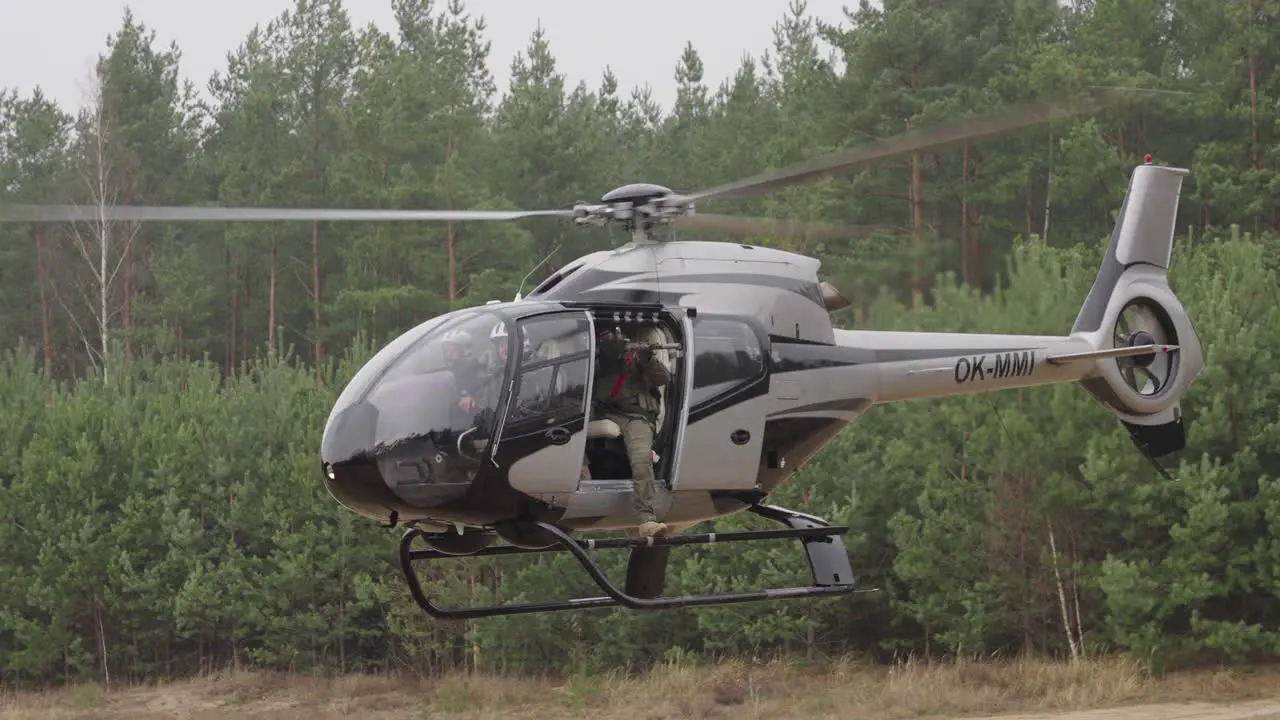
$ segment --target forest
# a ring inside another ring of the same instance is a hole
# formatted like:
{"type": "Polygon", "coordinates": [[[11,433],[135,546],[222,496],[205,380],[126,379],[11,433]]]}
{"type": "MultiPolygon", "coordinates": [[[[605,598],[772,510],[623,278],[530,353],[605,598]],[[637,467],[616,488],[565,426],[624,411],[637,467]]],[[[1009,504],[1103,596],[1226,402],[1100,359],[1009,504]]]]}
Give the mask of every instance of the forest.
{"type": "MultiPolygon", "coordinates": [[[[819,243],[801,236],[732,238],[811,254],[854,305],[833,317],[841,327],[1065,334],[1095,276],[1131,171],[1150,152],[1156,163],[1186,167],[1170,281],[1202,334],[1208,367],[1184,401],[1190,443],[1169,479],[1154,470],[1111,416],[1070,385],[876,407],[772,498],[850,528],[849,553],[873,596],[651,613],[588,611],[449,624],[430,620],[410,601],[394,556],[400,533],[352,516],[325,494],[318,465],[320,429],[343,384],[382,342],[440,312],[513,296],[583,253],[622,244],[623,236],[540,218],[512,223],[154,223],[0,224],[0,682],[26,687],[76,681],[176,678],[228,666],[316,673],[470,669],[517,674],[643,667],[665,659],[761,656],[981,657],[1003,655],[1074,658],[1127,652],[1152,668],[1275,658],[1280,649],[1280,378],[1272,365],[1280,339],[1280,102],[1280,0],[894,0],[851,7],[834,27],[814,20],[798,0],[778,18],[774,47],[745,59],[729,82],[710,88],[695,46],[670,60],[678,97],[667,111],[602,68],[597,83],[569,86],[540,31],[512,61],[510,87],[495,87],[484,23],[459,0],[394,0],[396,27],[355,27],[340,0],[303,0],[243,38],[201,98],[180,76],[181,48],[159,46],[145,20],[127,12],[100,55],[92,100],[72,111],[35,92],[0,91],[0,203],[419,208],[564,208],[632,181],[694,190],[933,123],[1098,86],[1175,90],[1183,93],[910,157],[708,211],[843,223],[866,231],[819,243]]],[[[592,589],[571,558],[462,560],[425,578],[428,589],[449,604],[559,597],[592,589]]],[[[675,551],[669,594],[807,583],[805,557],[794,542],[675,551]]],[[[719,531],[758,525],[737,515],[715,524],[719,531]]]]}

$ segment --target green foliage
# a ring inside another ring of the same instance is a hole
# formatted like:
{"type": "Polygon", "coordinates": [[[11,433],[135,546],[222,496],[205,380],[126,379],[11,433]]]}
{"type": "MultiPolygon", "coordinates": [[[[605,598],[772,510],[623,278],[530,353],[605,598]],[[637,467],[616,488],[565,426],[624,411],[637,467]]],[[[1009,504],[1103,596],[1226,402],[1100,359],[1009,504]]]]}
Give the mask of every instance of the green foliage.
{"type": "MultiPolygon", "coordinates": [[[[887,651],[971,654],[1013,650],[1066,653],[1058,585],[1068,599],[1071,631],[1088,651],[1123,647],[1160,666],[1211,652],[1233,660],[1275,652],[1277,645],[1280,503],[1271,438],[1278,424],[1269,350],[1280,338],[1271,291],[1278,279],[1264,259],[1280,247],[1280,238],[1265,236],[1178,246],[1175,276],[1202,333],[1211,366],[1187,401],[1192,443],[1172,485],[1143,463],[1115,423],[1073,386],[1051,387],[878,408],[840,437],[775,499],[853,526],[851,551],[868,581],[887,587],[886,598],[802,604],[750,604],[655,615],[622,612],[521,616],[459,626],[431,622],[412,606],[393,562],[394,535],[339,510],[323,491],[314,461],[316,437],[337,391],[368,353],[355,353],[319,384],[308,364],[290,354],[261,357],[226,379],[213,364],[173,360],[139,362],[116,374],[121,382],[61,388],[41,379],[32,348],[9,354],[0,365],[2,502],[0,571],[13,580],[0,589],[0,656],[8,681],[94,677],[106,657],[116,675],[177,675],[229,662],[300,671],[375,669],[407,662],[437,669],[465,663],[512,673],[550,666],[583,673],[687,657],[880,647],[887,651]],[[1237,375],[1260,379],[1248,390],[1232,381],[1237,375]]],[[[983,296],[941,278],[935,305],[914,310],[880,304],[872,318],[878,327],[1042,332],[1066,326],[1090,282],[1099,248],[1061,250],[1023,243],[1015,251],[1004,288],[983,296]],[[1061,288],[1055,302],[1043,288],[1061,288]]],[[[570,557],[465,561],[426,577],[427,591],[449,604],[553,597],[591,589],[570,557]]],[[[677,554],[670,571],[669,592],[684,593],[803,582],[803,559],[790,543],[677,554]]],[[[718,521],[718,531],[755,525],[745,515],[718,521]]],[[[613,555],[605,568],[620,576],[623,558],[613,555]]]]}
{"type": "MultiPolygon", "coordinates": [[[[796,1],[779,22],[773,47],[712,89],[695,46],[671,59],[678,100],[664,113],[644,90],[623,91],[606,67],[596,87],[569,87],[542,32],[511,62],[512,85],[500,94],[488,72],[487,28],[458,1],[394,0],[395,29],[354,28],[341,2],[301,2],[249,34],[210,83],[211,104],[179,85],[177,48],[155,49],[153,32],[126,11],[97,68],[97,101],[74,118],[41,94],[0,93],[0,201],[434,208],[559,208],[628,182],[653,181],[692,191],[909,128],[1097,84],[1194,90],[1193,100],[1128,107],[941,151],[903,158],[771,195],[714,207],[721,212],[876,226],[847,238],[763,237],[744,240],[812,254],[856,306],[838,321],[876,329],[1063,333],[1092,282],[1131,167],[1144,154],[1193,169],[1183,194],[1172,281],[1201,331],[1209,366],[1184,404],[1192,439],[1172,484],[1153,472],[1114,420],[1071,385],[879,407],[838,438],[774,498],[853,527],[848,548],[879,596],[804,604],[749,604],[654,615],[618,611],[501,618],[457,626],[429,621],[411,604],[394,561],[395,535],[342,511],[322,489],[315,457],[320,429],[342,385],[380,344],[436,313],[514,294],[610,239],[559,223],[236,223],[58,226],[0,225],[0,664],[0,682],[34,683],[177,676],[233,664],[311,672],[414,668],[427,675],[454,668],[577,674],[734,654],[810,653],[947,654],[1132,651],[1156,668],[1203,658],[1241,660],[1280,652],[1280,388],[1272,371],[1280,335],[1276,144],[1274,0],[1227,7],[1205,0],[1050,4],[1020,0],[964,0],[941,9],[913,0],[860,5],[838,28],[815,22],[796,1]]],[[[595,593],[571,557],[458,562],[423,579],[428,592],[450,605],[595,593]]],[[[804,560],[792,543],[675,553],[667,590],[688,593],[804,582],[804,560]]],[[[565,700],[574,711],[591,705],[590,693],[571,691],[565,700]]],[[[447,686],[441,696],[465,706],[467,687],[447,686]]],[[[737,515],[717,523],[719,531],[756,525],[737,515]]],[[[620,578],[624,555],[605,563],[620,578]]]]}

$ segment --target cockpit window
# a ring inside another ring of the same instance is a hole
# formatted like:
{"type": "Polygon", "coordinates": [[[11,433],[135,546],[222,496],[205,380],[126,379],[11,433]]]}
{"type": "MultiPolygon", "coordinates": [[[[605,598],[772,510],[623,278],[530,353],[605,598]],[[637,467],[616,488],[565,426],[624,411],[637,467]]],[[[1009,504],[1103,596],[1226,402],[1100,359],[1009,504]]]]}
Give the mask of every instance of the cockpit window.
{"type": "Polygon", "coordinates": [[[505,369],[507,353],[510,347],[508,322],[496,314],[485,312],[439,328],[427,335],[390,364],[382,382],[391,382],[406,376],[445,371],[468,374],[505,369]]]}
{"type": "MultiPolygon", "coordinates": [[[[507,359],[512,346],[513,326],[502,315],[489,311],[474,311],[449,317],[441,322],[413,329],[389,345],[362,370],[361,385],[344,390],[345,406],[340,401],[330,418],[325,441],[332,455],[341,459],[363,453],[379,457],[388,452],[404,453],[407,446],[437,462],[478,463],[496,425],[499,402],[509,376],[507,359]]],[[[456,466],[445,474],[465,472],[456,466]]]]}

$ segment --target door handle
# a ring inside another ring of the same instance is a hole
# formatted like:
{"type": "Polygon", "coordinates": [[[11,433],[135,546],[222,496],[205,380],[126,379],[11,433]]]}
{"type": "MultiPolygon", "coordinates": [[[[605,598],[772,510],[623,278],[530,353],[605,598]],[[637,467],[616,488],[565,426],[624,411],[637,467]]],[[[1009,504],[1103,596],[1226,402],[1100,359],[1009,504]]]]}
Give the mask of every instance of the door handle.
{"type": "Polygon", "coordinates": [[[555,427],[547,430],[544,434],[545,438],[554,445],[563,445],[569,442],[571,434],[568,430],[562,427],[555,427]]]}

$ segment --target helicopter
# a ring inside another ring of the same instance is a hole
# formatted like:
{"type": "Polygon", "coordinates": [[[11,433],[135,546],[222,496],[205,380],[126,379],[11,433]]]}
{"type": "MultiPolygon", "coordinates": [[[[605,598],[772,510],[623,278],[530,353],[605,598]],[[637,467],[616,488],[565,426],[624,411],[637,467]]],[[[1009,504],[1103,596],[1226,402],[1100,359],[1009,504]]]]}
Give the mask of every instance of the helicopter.
{"type": "MultiPolygon", "coordinates": [[[[858,584],[841,538],[849,529],[766,501],[849,425],[879,404],[1074,382],[1125,426],[1138,449],[1155,463],[1186,446],[1180,399],[1205,366],[1203,350],[1189,315],[1167,282],[1184,169],[1153,164],[1149,154],[1133,171],[1094,283],[1068,332],[1060,336],[855,330],[836,328],[831,315],[851,303],[819,275],[820,261],[798,253],[740,243],[662,239],[658,226],[705,228],[757,236],[779,231],[779,221],[697,213],[696,203],[759,194],[870,162],[982,138],[1076,114],[1096,103],[1040,103],[898,136],[807,163],[686,195],[657,184],[635,183],[613,189],[596,202],[551,211],[470,211],[0,205],[0,221],[508,221],[547,215],[592,228],[618,222],[630,235],[629,243],[574,259],[510,302],[495,300],[428,319],[382,347],[350,380],[331,409],[320,440],[321,482],[338,505],[386,527],[403,527],[398,557],[413,599],[430,616],[454,620],[526,613],[616,607],[651,610],[875,592],[858,584]],[[658,520],[672,528],[668,534],[641,536],[633,509],[634,481],[618,423],[598,416],[593,396],[602,333],[617,330],[668,368],[652,447],[658,520]],[[605,594],[595,597],[462,608],[444,608],[427,598],[413,566],[417,561],[568,551],[605,594]],[[799,539],[813,575],[808,586],[673,597],[663,596],[669,553],[677,545],[799,539]],[[462,342],[484,359],[494,391],[460,409],[457,376],[450,370],[446,348],[462,342]],[[778,529],[686,535],[689,527],[746,510],[780,524],[778,529]],[[630,550],[624,584],[613,582],[590,555],[605,548],[630,550]],[[604,531],[623,532],[623,537],[574,537],[604,531]]],[[[830,225],[809,230],[842,233],[830,225]]]]}

